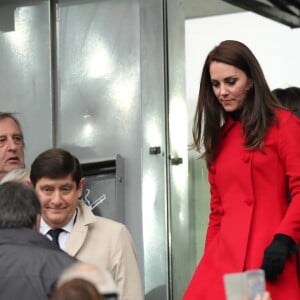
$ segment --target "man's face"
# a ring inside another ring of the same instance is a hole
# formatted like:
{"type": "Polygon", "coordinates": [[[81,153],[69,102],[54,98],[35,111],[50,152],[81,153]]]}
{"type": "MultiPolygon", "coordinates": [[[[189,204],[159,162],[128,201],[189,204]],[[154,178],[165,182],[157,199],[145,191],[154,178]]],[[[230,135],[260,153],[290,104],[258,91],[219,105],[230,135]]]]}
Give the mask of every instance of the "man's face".
{"type": "Polygon", "coordinates": [[[55,228],[60,228],[64,226],[69,222],[73,215],[76,209],[78,200],[81,195],[84,182],[84,179],[82,179],[77,187],[76,184],[73,180],[71,175],[67,175],[69,176],[63,178],[57,179],[52,179],[44,177],[37,181],[35,188],[41,203],[42,209],[42,215],[43,219],[50,227],[55,228]]]}
{"type": "Polygon", "coordinates": [[[23,137],[21,133],[20,129],[13,119],[9,118],[5,118],[0,120],[0,179],[8,172],[13,169],[21,167],[24,167],[24,146],[23,137]]]}

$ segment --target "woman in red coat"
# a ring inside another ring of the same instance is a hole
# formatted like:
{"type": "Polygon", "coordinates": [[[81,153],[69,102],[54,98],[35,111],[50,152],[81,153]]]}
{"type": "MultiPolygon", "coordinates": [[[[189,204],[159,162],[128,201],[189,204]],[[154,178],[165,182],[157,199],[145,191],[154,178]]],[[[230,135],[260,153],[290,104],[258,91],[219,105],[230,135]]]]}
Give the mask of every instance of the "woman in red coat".
{"type": "Polygon", "coordinates": [[[290,112],[283,109],[268,87],[260,66],[252,52],[243,43],[228,40],[224,41],[210,52],[205,62],[201,78],[200,89],[194,124],[194,147],[200,151],[204,148],[203,157],[208,165],[211,196],[211,208],[204,253],[183,297],[184,300],[225,300],[223,278],[224,274],[262,268],[265,272],[268,290],[273,300],[300,300],[300,291],[295,253],[296,244],[300,242],[300,120],[290,112]],[[291,193],[292,201],[288,204],[287,193],[291,193]]]}

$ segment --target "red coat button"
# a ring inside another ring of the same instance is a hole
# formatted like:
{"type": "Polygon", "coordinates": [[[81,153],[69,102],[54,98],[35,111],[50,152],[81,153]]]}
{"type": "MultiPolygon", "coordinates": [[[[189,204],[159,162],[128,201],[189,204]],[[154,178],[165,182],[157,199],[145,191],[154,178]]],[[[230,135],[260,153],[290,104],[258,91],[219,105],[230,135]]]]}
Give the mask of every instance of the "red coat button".
{"type": "Polygon", "coordinates": [[[209,167],[210,172],[214,174],[216,173],[216,167],[213,165],[209,167]]]}
{"type": "Polygon", "coordinates": [[[245,154],[242,159],[244,163],[248,163],[250,160],[250,155],[249,154],[245,154]]]}
{"type": "Polygon", "coordinates": [[[249,206],[253,204],[253,200],[249,198],[248,197],[245,201],[246,204],[249,205],[249,206]]]}

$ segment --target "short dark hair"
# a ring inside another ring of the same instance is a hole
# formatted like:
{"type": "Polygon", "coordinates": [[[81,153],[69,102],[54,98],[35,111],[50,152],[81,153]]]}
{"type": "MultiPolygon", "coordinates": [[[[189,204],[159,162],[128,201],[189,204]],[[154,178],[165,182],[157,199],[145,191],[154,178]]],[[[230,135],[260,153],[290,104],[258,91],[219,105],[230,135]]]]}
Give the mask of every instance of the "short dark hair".
{"type": "Polygon", "coordinates": [[[44,177],[52,179],[56,179],[63,178],[69,175],[71,175],[77,186],[78,186],[82,177],[82,171],[81,166],[78,159],[69,152],[63,149],[59,148],[52,148],[54,149],[49,149],[41,153],[33,162],[31,166],[30,178],[33,186],[36,186],[37,181],[44,177]]]}
{"type": "Polygon", "coordinates": [[[273,90],[274,95],[275,95],[284,107],[293,111],[294,112],[296,112],[300,110],[300,88],[295,86],[290,86],[292,87],[284,88],[278,88],[273,90]]]}
{"type": "Polygon", "coordinates": [[[24,137],[22,127],[19,121],[15,116],[15,113],[9,112],[0,112],[0,120],[1,120],[9,118],[13,120],[16,124],[18,127],[20,131],[23,142],[24,145],[24,137]]]}
{"type": "Polygon", "coordinates": [[[35,192],[33,188],[20,182],[14,181],[9,181],[11,182],[6,182],[0,185],[0,210],[1,214],[0,223],[0,228],[23,228],[21,227],[33,228],[36,222],[37,217],[41,212],[41,206],[38,197],[35,192]]]}

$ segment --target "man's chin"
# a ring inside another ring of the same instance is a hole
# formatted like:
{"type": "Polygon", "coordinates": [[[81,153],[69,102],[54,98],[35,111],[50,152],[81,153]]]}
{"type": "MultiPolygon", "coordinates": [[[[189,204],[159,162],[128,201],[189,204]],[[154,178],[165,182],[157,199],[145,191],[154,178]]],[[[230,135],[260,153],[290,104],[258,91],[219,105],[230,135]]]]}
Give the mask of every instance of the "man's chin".
{"type": "Polygon", "coordinates": [[[66,219],[65,212],[66,211],[58,210],[51,210],[51,212],[48,212],[47,219],[51,221],[51,223],[56,224],[60,224],[66,219]]]}
{"type": "Polygon", "coordinates": [[[9,172],[15,169],[19,168],[23,168],[25,167],[24,163],[19,162],[15,161],[17,162],[10,162],[5,169],[7,173],[8,172],[9,172]]]}
{"type": "Polygon", "coordinates": [[[62,224],[63,224],[63,220],[60,218],[55,218],[51,217],[53,218],[49,219],[48,218],[50,225],[51,223],[51,227],[56,228],[63,227],[62,224]]]}

